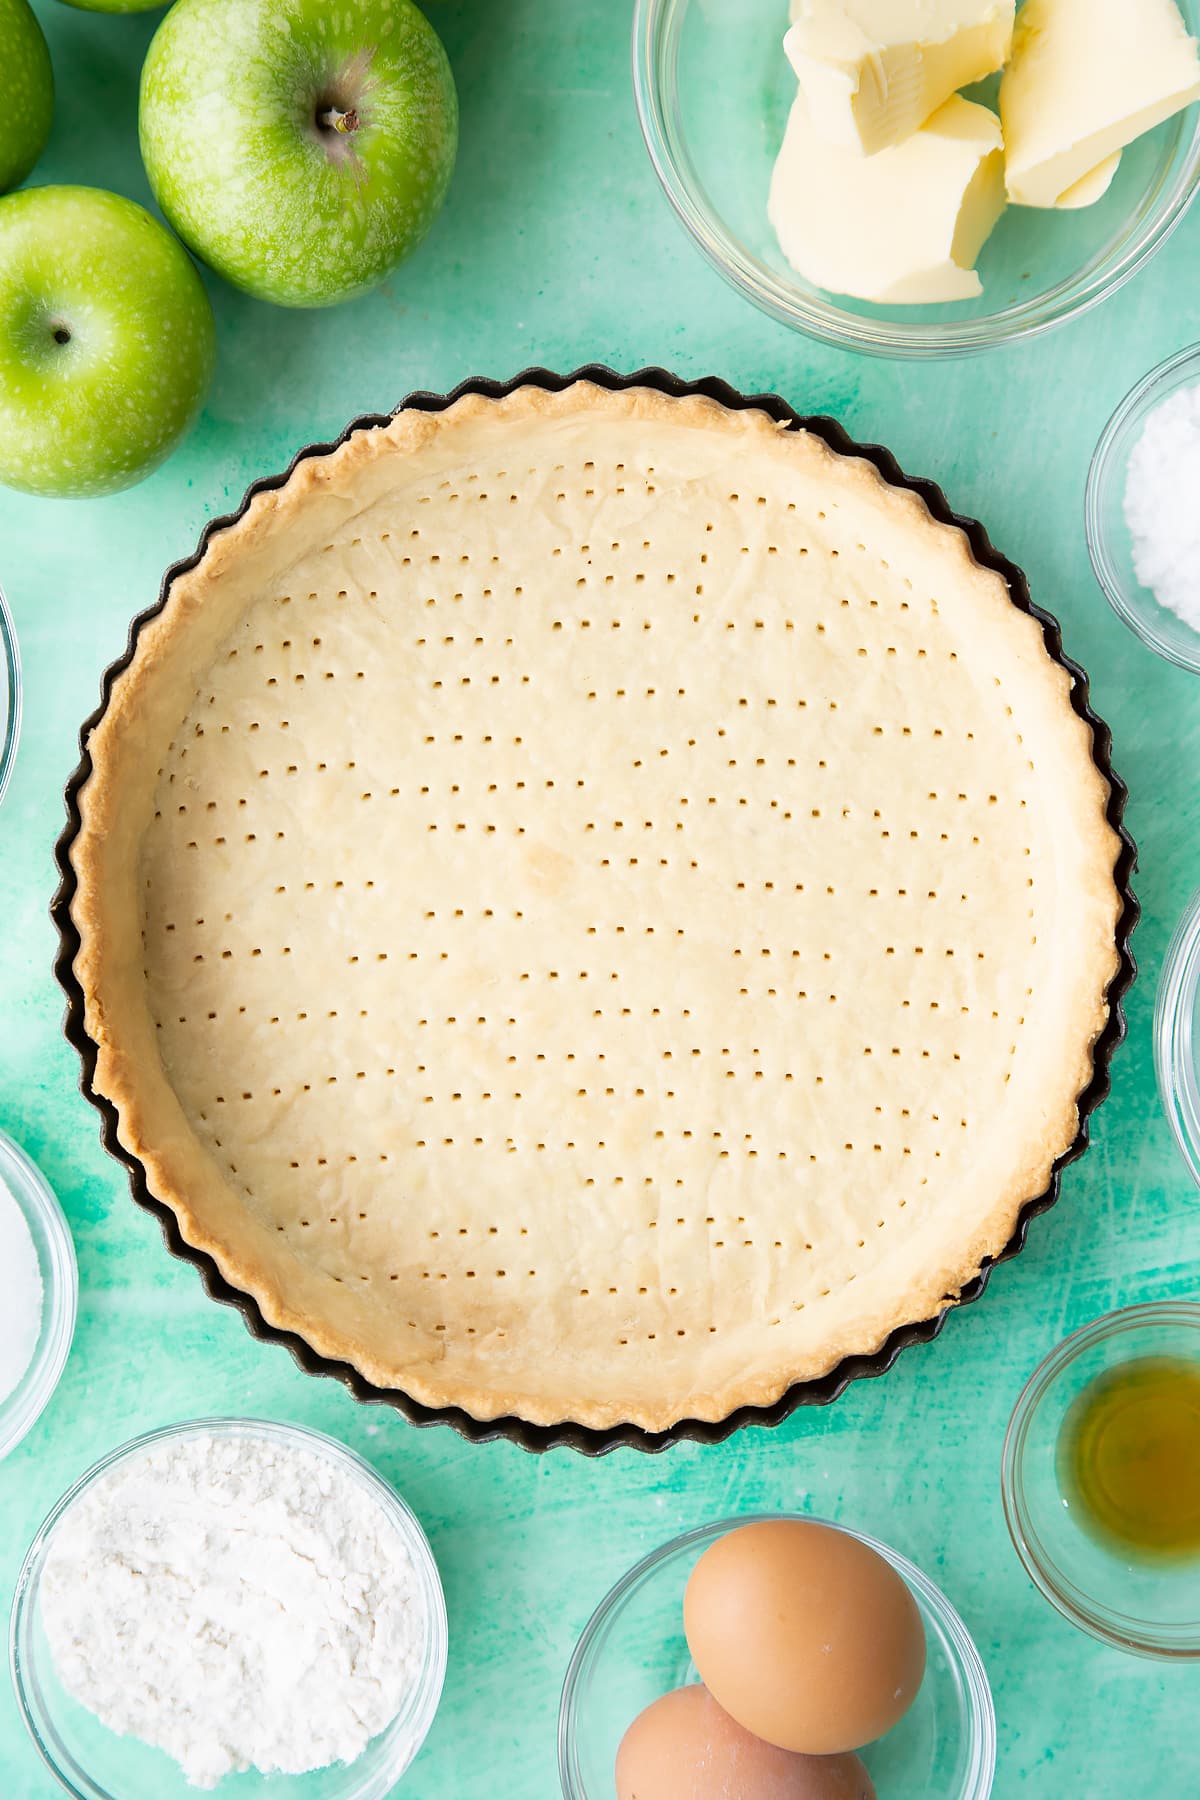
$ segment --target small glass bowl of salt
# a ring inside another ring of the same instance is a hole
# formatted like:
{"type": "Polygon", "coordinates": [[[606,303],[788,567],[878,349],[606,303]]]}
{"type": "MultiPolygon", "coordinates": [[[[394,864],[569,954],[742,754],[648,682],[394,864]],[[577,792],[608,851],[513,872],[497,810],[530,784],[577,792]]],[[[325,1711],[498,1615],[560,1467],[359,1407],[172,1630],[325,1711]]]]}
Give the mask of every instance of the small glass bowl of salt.
{"type": "Polygon", "coordinates": [[[0,1310],[0,1459],[7,1455],[29,1431],[49,1401],[65,1366],[74,1331],[78,1293],[78,1273],[70,1230],[56,1198],[40,1171],[16,1143],[0,1130],[0,1268],[3,1272],[4,1298],[0,1310]]]}
{"type": "Polygon", "coordinates": [[[1156,367],[1125,397],[1104,430],[1090,467],[1085,500],[1085,526],[1094,573],[1116,613],[1150,648],[1178,666],[1200,673],[1200,345],[1193,345],[1156,367]]]}

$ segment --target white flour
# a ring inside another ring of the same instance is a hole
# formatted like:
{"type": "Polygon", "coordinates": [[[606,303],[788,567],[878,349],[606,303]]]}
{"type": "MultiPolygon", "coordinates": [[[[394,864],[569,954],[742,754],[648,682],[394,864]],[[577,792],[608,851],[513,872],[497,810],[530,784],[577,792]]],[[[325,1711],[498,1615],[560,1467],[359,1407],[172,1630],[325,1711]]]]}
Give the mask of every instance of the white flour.
{"type": "Polygon", "coordinates": [[[5,1400],[19,1385],[31,1362],[40,1332],[44,1299],[42,1282],[36,1249],[24,1214],[7,1186],[0,1179],[0,1270],[4,1279],[5,1301],[0,1310],[0,1401],[5,1400]]]}
{"type": "Polygon", "coordinates": [[[1178,390],[1149,414],[1129,457],[1124,502],[1125,517],[1132,538],[1135,569],[1139,582],[1153,592],[1158,602],[1200,631],[1200,385],[1178,390]]]}
{"type": "Polygon", "coordinates": [[[42,1617],[57,1671],[65,1687],[109,1728],[165,1749],[197,1787],[211,1787],[233,1770],[295,1774],[354,1758],[396,1716],[420,1666],[427,1624],[424,1604],[404,1541],[378,1505],[345,1473],[316,1455],[267,1438],[197,1436],[153,1447],[145,1456],[112,1471],[64,1515],[52,1538],[42,1586],[42,1617]]]}

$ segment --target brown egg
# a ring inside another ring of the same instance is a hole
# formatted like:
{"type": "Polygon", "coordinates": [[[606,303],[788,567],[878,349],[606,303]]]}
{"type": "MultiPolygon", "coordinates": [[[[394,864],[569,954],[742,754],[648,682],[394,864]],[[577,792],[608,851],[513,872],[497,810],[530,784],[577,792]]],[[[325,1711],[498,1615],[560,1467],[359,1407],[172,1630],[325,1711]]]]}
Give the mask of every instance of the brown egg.
{"type": "Polygon", "coordinates": [[[703,1686],[697,1684],[670,1692],[644,1710],[627,1730],[615,1760],[617,1800],[876,1800],[875,1789],[858,1756],[810,1757],[779,1749],[749,1734],[726,1714],[703,1686]]]}
{"type": "Polygon", "coordinates": [[[925,1671],[925,1635],[918,1608],[905,1583],[882,1557],[850,1535],[812,1521],[780,1520],[745,1525],[712,1543],[693,1569],[684,1597],[685,1634],[700,1676],[721,1706],[745,1729],[773,1744],[814,1756],[854,1750],[887,1732],[912,1705],[925,1671]]]}

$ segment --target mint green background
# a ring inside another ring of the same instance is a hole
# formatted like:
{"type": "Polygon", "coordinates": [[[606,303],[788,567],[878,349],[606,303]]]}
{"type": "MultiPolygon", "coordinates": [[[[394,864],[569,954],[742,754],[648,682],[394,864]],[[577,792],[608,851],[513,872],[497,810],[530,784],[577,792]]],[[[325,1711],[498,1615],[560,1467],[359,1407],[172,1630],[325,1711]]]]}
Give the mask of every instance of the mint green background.
{"type": "MultiPolygon", "coordinates": [[[[429,0],[461,84],[461,159],[447,208],[423,249],[374,298],[328,314],[280,314],[211,283],[220,337],[219,372],[203,421],[167,467],[130,494],[88,503],[37,501],[0,491],[0,576],[15,613],[25,664],[27,719],[15,779],[0,816],[0,1123],[42,1163],[74,1227],[82,1276],[80,1323],[66,1375],[40,1423],[0,1469],[0,1605],[6,1609],[24,1546],[58,1493],[99,1455],[138,1431],[201,1412],[249,1412],[308,1422],[351,1442],[402,1489],[428,1528],[447,1586],[452,1647],[445,1703],[402,1792],[416,1800],[548,1800],[554,1793],[557,1692],[570,1650],[592,1606],[632,1560],[682,1527],[729,1511],[807,1506],[885,1537],[937,1576],[961,1610],[991,1671],[1000,1725],[999,1800],[1088,1800],[1200,1793],[1200,1749],[1194,1727],[1200,1673],[1126,1659],[1078,1635],[1036,1596],[1009,1549],[998,1498],[998,1461],[1006,1415],[1032,1365],[1070,1328],[1120,1302],[1190,1293],[1200,1213],[1156,1100],[1151,1061],[1152,997],[1168,933],[1200,875],[1195,773],[1200,684],[1155,660],[1112,618],[1088,571],[1080,515],[1087,458],[1109,411],[1138,376],[1199,332],[1200,215],[1189,221],[1133,287],[1093,315],[1040,342],[972,361],[919,367],[874,363],[823,350],[767,321],[721,285],[675,227],[641,147],[628,77],[629,0],[429,0]],[[503,1443],[474,1450],[445,1430],[421,1432],[297,1371],[284,1351],[253,1343],[237,1314],[209,1303],[194,1271],[165,1254],[156,1224],[128,1201],[124,1173],[99,1150],[96,1117],[77,1095],[77,1061],[60,1036],[61,997],[51,975],[52,849],[79,729],[133,614],[154,599],[163,566],[192,549],[204,519],[235,504],[250,478],[282,467],[301,443],[334,435],[354,412],[389,408],[412,386],[447,387],[472,371],[504,376],[535,360],[565,368],[595,357],[628,369],[649,362],[779,391],[800,409],[835,413],[855,436],[885,441],[910,471],[931,476],[1028,572],[1035,595],[1062,618],[1067,646],[1092,672],[1095,705],[1111,722],[1141,856],[1140,980],[1128,1005],[1130,1034],[1089,1155],[1067,1175],[1060,1207],[1034,1225],[1028,1252],[998,1273],[985,1300],[951,1319],[937,1344],[907,1353],[890,1375],[773,1432],[747,1431],[717,1450],[685,1446],[658,1460],[621,1452],[598,1464],[561,1452],[536,1460],[503,1443]]],[[[35,181],[87,181],[149,200],[135,147],[136,74],[156,18],[103,18],[39,0],[59,78],[58,122],[35,181]]],[[[0,1685],[0,1796],[27,1800],[53,1791],[0,1685]]]]}

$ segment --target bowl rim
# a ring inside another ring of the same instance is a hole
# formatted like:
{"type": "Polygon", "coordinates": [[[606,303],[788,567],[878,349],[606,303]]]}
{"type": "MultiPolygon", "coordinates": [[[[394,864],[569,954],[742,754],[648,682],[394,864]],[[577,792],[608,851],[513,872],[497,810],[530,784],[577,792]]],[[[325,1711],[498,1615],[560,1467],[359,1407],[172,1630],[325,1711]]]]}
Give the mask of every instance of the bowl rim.
{"type": "MultiPolygon", "coordinates": [[[[426,1601],[428,1621],[427,1653],[413,1687],[408,1737],[398,1741],[396,1756],[344,1792],[340,1800],[385,1800],[424,1744],[440,1703],[448,1659],[448,1625],[442,1577],[423,1526],[406,1500],[376,1468],[349,1445],[313,1427],[246,1415],[224,1415],[187,1419],[142,1433],[106,1453],[71,1483],[43,1519],[26,1552],[16,1580],[9,1622],[9,1667],[18,1713],[43,1763],[73,1800],[120,1800],[70,1757],[71,1773],[59,1764],[45,1737],[47,1714],[33,1704],[24,1672],[37,1595],[49,1547],[58,1524],[76,1502],[114,1468],[137,1459],[155,1445],[196,1436],[265,1436],[302,1449],[347,1471],[378,1504],[405,1541],[426,1601]]],[[[404,1710],[383,1730],[392,1731],[404,1710]]],[[[344,1765],[348,1777],[357,1765],[344,1765]]]]}
{"type": "Polygon", "coordinates": [[[994,548],[982,523],[953,511],[939,485],[907,474],[884,446],[856,441],[830,416],[799,414],[776,393],[744,394],[716,376],[686,381],[654,365],[623,375],[602,364],[588,364],[566,374],[531,366],[505,381],[469,376],[448,393],[413,391],[396,408],[439,413],[467,394],[499,399],[526,385],[554,393],[582,380],[615,392],[642,385],[673,398],[700,394],[731,410],[761,410],[785,429],[810,431],[838,454],[868,461],[888,484],[918,494],[935,520],[962,532],[977,563],[1002,576],[1014,605],[1039,623],[1046,652],[1069,676],[1071,706],[1090,729],[1093,761],[1108,789],[1107,820],[1121,843],[1113,875],[1123,903],[1115,940],[1119,965],[1107,992],[1107,1021],[1093,1048],[1091,1077],[1078,1099],[1078,1135],[1055,1162],[1045,1191],[1025,1201],[1008,1245],[931,1318],[898,1326],[874,1353],[846,1357],[822,1378],[794,1383],[772,1403],[739,1407],[717,1422],[685,1418],[654,1434],[630,1422],[601,1429],[572,1422],[540,1426],[511,1415],[481,1421],[457,1406],[427,1407],[399,1388],[376,1388],[348,1363],[319,1355],[301,1336],[269,1324],[254,1297],[226,1281],[213,1258],[185,1242],[174,1211],[151,1193],[143,1163],[120,1143],[117,1109],[94,1086],[98,1047],[85,1028],[83,991],[73,968],[81,943],[70,912],[78,881],[70,853],[81,826],[79,794],[91,771],[89,736],[107,709],[115,681],[133,660],[141,633],[166,605],[174,579],[198,565],[214,535],[240,520],[256,495],[281,488],[302,461],[329,455],[355,433],[388,425],[395,414],[367,414],[354,419],[334,442],[305,445],[282,473],[252,482],[235,512],[208,521],[194,553],[166,570],[157,600],[131,622],[125,651],[103,675],[100,703],[79,729],[80,760],[65,788],[66,823],[54,848],[60,883],[49,910],[60,941],[53,969],[67,1000],[63,1031],[81,1059],[80,1090],[99,1115],[102,1144],[128,1171],[133,1200],[159,1220],[169,1252],[197,1268],[210,1298],[237,1307],[253,1337],[286,1347],[302,1370],[337,1378],[362,1403],[389,1405],[418,1427],[446,1423],[473,1444],[504,1438],[536,1453],[562,1446],[596,1457],[625,1446],[656,1453],[682,1440],[718,1444],[746,1425],[776,1426],[802,1405],[829,1404],[855,1380],[883,1375],[906,1347],[936,1338],[954,1307],[972,1302],[983,1293],[993,1268],[1021,1252],[1032,1220],[1058,1200],[1062,1171],[1088,1148],[1091,1116],[1111,1090],[1111,1060],[1127,1031],[1123,1001],[1137,973],[1129,941],[1141,912],[1131,884],[1138,854],[1123,819],[1128,790],[1112,765],[1112,733],[1091,705],[1087,673],[1063,648],[1059,622],[1032,599],[1024,572],[994,548]]]}
{"type": "Polygon", "coordinates": [[[997,1759],[997,1730],[994,1704],[985,1664],[963,1619],[945,1592],[906,1555],[873,1536],[835,1520],[800,1511],[755,1511],[693,1526],[643,1556],[616,1581],[593,1610],[580,1635],[567,1667],[560,1695],[557,1736],[559,1781],[564,1800],[588,1800],[571,1767],[578,1693],[585,1662],[599,1634],[622,1607],[633,1589],[665,1562],[695,1546],[714,1541],[746,1525],[792,1521],[827,1527],[853,1538],[885,1559],[937,1620],[953,1645],[969,1698],[969,1718],[977,1735],[969,1783],[954,1800],[989,1800],[997,1759]]]}
{"type": "MultiPolygon", "coordinates": [[[[1152,613],[1134,602],[1118,569],[1104,520],[1104,495],[1124,433],[1162,390],[1173,384],[1175,376],[1192,364],[1200,382],[1200,343],[1191,343],[1157,364],[1130,388],[1108,419],[1091,458],[1085,485],[1084,508],[1085,536],[1093,574],[1115,615],[1149,648],[1174,666],[1200,674],[1200,631],[1193,633],[1196,648],[1191,655],[1181,646],[1156,630],[1152,613]]],[[[1174,613],[1154,602],[1167,619],[1175,619],[1174,613]]]]}
{"type": "Polygon", "coordinates": [[[1010,1538],[1024,1570],[1044,1598],[1075,1627],[1113,1648],[1153,1660],[1180,1662],[1200,1660],[1200,1621],[1181,1628],[1147,1629],[1147,1622],[1096,1604],[1077,1584],[1058,1572],[1033,1523],[1026,1499],[1022,1470],[1030,1431],[1038,1406],[1065,1372],[1091,1347],[1153,1325],[1168,1325],[1200,1335],[1200,1303],[1175,1300],[1142,1303],[1110,1310],[1073,1331],[1049,1351],[1025,1382],[1010,1415],[1001,1456],[1000,1483],[1003,1510],[1010,1538]]]}
{"type": "Polygon", "coordinates": [[[1200,981],[1200,888],[1187,903],[1166,950],[1155,999],[1153,1027],[1154,1057],[1160,1100],[1180,1152],[1194,1181],[1200,1187],[1200,1088],[1193,1051],[1193,1022],[1200,981]]]}
{"type": "Polygon", "coordinates": [[[731,286],[776,320],[836,348],[882,357],[923,360],[977,354],[994,347],[1035,338],[1089,312],[1116,293],[1156,254],[1180,223],[1200,189],[1200,108],[1184,109],[1177,117],[1179,131],[1193,110],[1191,144],[1166,193],[1142,219],[1138,231],[1106,273],[1084,266],[1088,279],[1079,288],[1080,271],[1034,299],[985,317],[930,324],[852,314],[827,297],[801,298],[784,279],[739,243],[709,203],[698,180],[690,179],[673,147],[662,77],[664,60],[673,66],[678,45],[678,26],[691,0],[634,0],[632,55],[635,102],[644,141],[660,185],[678,219],[708,262],[731,286]]]}
{"type": "Polygon", "coordinates": [[[20,654],[14,619],[2,587],[0,587],[0,675],[6,690],[7,704],[0,737],[0,802],[2,802],[13,772],[20,738],[23,704],[23,687],[20,654]]]}
{"type": "Polygon", "coordinates": [[[79,1289],[78,1267],[72,1234],[63,1209],[43,1172],[17,1141],[0,1128],[0,1184],[8,1190],[27,1222],[44,1240],[47,1251],[46,1267],[42,1267],[43,1283],[42,1316],[36,1344],[28,1366],[14,1390],[0,1404],[0,1462],[13,1451],[35,1425],[57,1388],[71,1349],[77,1317],[79,1289]]]}

